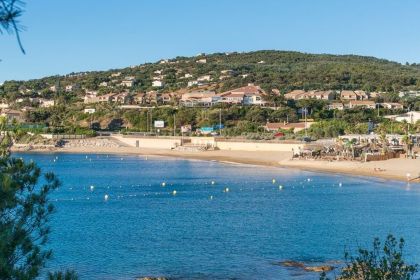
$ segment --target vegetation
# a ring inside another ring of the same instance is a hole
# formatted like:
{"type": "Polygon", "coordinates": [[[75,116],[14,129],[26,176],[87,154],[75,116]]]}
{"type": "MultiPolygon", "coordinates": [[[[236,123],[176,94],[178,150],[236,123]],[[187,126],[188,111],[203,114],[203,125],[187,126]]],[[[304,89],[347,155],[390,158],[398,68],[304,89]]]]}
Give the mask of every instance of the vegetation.
{"type": "Polygon", "coordinates": [[[15,34],[20,48],[23,53],[25,53],[20,38],[19,33],[23,27],[19,23],[19,18],[23,11],[23,2],[18,0],[0,0],[0,34],[4,33],[4,32],[8,33],[15,34]]]}
{"type": "MultiPolygon", "coordinates": [[[[363,249],[359,248],[358,253],[355,257],[346,252],[345,254],[346,264],[341,273],[336,279],[345,280],[409,280],[413,279],[418,271],[418,265],[412,265],[407,263],[404,259],[404,241],[401,237],[399,241],[393,236],[389,234],[383,245],[378,238],[375,238],[372,250],[363,249]]],[[[321,279],[325,280],[330,279],[323,272],[321,279]]]]}

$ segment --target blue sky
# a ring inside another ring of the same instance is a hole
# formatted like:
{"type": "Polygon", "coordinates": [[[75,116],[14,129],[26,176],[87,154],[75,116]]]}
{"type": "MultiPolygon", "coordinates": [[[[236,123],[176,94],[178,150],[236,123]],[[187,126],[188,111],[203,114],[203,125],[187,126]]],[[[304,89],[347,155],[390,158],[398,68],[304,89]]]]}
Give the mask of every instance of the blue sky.
{"type": "Polygon", "coordinates": [[[420,63],[420,1],[411,0],[226,0],[43,0],[28,0],[21,20],[26,29],[21,35],[27,55],[22,55],[13,36],[5,35],[0,36],[0,80],[40,78],[44,76],[89,70],[104,70],[155,61],[159,59],[194,55],[200,52],[248,51],[264,49],[293,50],[314,53],[353,54],[374,56],[401,62],[420,63]]]}

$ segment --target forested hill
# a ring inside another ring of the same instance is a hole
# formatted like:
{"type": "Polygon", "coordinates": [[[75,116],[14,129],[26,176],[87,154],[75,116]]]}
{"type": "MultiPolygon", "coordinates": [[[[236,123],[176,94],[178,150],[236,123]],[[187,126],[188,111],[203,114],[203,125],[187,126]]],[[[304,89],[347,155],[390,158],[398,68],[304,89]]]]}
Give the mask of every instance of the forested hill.
{"type": "Polygon", "coordinates": [[[371,57],[348,55],[309,54],[297,52],[281,51],[257,51],[245,53],[228,53],[202,54],[192,57],[181,57],[114,70],[70,74],[65,76],[55,76],[27,81],[7,81],[0,88],[3,95],[20,92],[22,87],[27,91],[45,92],[53,85],[65,86],[75,84],[86,90],[99,90],[103,93],[125,88],[119,83],[129,76],[136,79],[130,90],[135,91],[145,91],[153,89],[152,83],[157,77],[165,84],[159,91],[166,92],[187,88],[188,82],[195,80],[202,75],[210,75],[210,80],[206,83],[218,92],[251,83],[256,84],[267,90],[275,88],[283,92],[293,89],[360,89],[370,91],[381,91],[394,92],[411,89],[420,89],[420,65],[406,65],[382,59],[371,57]],[[102,82],[107,82],[107,86],[100,86],[102,82]]]}

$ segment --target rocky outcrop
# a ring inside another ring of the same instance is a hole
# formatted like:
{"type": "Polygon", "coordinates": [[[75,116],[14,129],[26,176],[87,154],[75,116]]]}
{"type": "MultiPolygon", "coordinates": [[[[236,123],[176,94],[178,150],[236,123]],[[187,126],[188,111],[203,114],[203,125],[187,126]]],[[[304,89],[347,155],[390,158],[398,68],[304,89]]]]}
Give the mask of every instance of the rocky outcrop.
{"type": "Polygon", "coordinates": [[[286,260],[278,263],[276,264],[278,264],[285,267],[290,267],[302,269],[302,270],[310,272],[326,272],[331,271],[335,269],[335,267],[330,265],[325,264],[315,265],[317,266],[311,265],[309,265],[303,262],[296,261],[290,260],[286,260]]]}
{"type": "Polygon", "coordinates": [[[328,265],[321,265],[319,266],[305,266],[304,269],[305,271],[316,272],[326,272],[334,270],[335,267],[328,265]]]}
{"type": "Polygon", "coordinates": [[[136,278],[136,280],[169,280],[169,278],[163,277],[155,277],[148,276],[144,277],[136,278]]]}

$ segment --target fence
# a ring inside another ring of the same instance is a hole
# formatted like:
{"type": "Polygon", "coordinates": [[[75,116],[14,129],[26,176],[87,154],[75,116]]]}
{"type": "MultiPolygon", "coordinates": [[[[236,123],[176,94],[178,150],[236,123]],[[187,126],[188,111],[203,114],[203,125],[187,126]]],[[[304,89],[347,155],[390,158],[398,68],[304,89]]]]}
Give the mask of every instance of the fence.
{"type": "Polygon", "coordinates": [[[85,139],[86,137],[86,135],[82,135],[68,134],[53,134],[52,137],[52,139],[56,140],[60,140],[75,139],[85,139]]]}
{"type": "Polygon", "coordinates": [[[399,158],[399,153],[398,153],[393,152],[382,155],[376,154],[367,154],[366,157],[366,161],[379,161],[386,160],[394,158],[399,158]]]}

